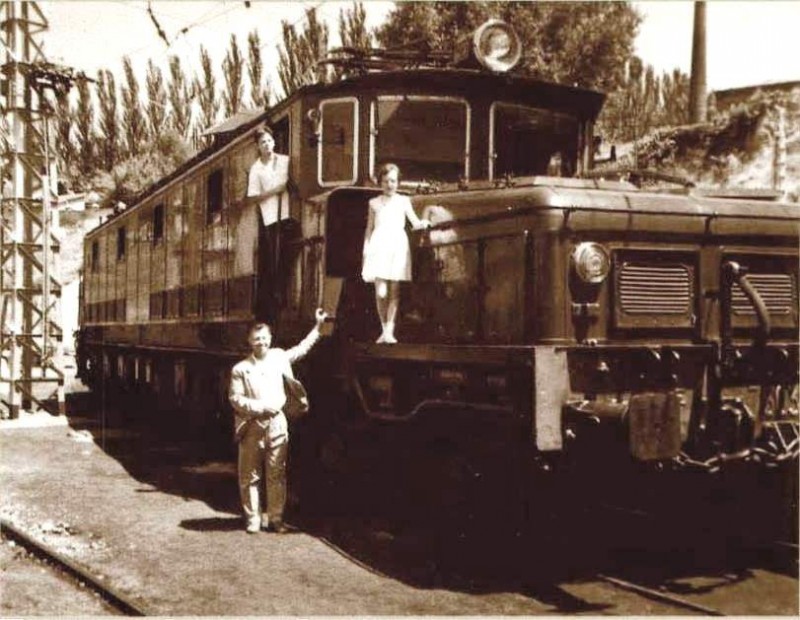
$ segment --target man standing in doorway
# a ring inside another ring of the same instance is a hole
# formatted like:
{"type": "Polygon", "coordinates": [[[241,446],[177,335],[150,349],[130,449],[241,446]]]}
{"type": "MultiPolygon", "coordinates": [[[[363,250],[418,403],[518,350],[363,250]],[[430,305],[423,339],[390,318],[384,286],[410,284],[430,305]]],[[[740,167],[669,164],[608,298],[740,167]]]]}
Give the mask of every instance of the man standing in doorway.
{"type": "Polygon", "coordinates": [[[289,176],[289,157],[275,152],[275,140],[270,128],[263,127],[256,132],[255,136],[260,156],[252,165],[249,172],[247,196],[257,201],[259,225],[258,258],[259,287],[257,292],[256,315],[259,319],[275,325],[285,284],[288,267],[287,262],[289,255],[289,242],[296,229],[290,216],[288,187],[290,183],[289,176]]]}
{"type": "Polygon", "coordinates": [[[288,422],[283,410],[287,400],[283,376],[293,377],[292,364],[305,356],[320,338],[320,328],[328,316],[322,309],[317,309],[315,326],[299,344],[288,350],[272,348],[272,331],[269,325],[257,322],[250,330],[249,339],[252,354],[234,366],[232,371],[229,399],[235,411],[235,436],[239,445],[238,476],[240,495],[248,533],[256,533],[263,527],[278,533],[285,533],[288,529],[283,520],[286,497],[286,464],[289,436],[288,422]],[[260,487],[262,476],[266,479],[267,510],[262,518],[260,487]]]}

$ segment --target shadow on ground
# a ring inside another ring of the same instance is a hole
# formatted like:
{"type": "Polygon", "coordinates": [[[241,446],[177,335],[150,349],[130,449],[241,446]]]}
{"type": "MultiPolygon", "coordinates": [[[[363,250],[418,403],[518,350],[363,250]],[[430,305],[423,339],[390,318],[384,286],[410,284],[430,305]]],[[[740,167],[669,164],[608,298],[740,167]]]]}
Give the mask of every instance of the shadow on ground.
{"type": "MultiPolygon", "coordinates": [[[[731,490],[740,481],[671,483],[649,489],[650,481],[549,474],[521,481],[519,469],[498,467],[496,462],[479,467],[462,456],[444,461],[421,459],[410,449],[377,467],[374,462],[322,476],[317,462],[290,460],[290,498],[287,520],[299,530],[317,538],[366,568],[419,588],[438,588],[473,593],[516,592],[552,606],[557,613],[601,613],[606,609],[572,595],[558,584],[594,579],[603,572],[680,595],[712,590],[751,577],[754,567],[774,568],[761,543],[774,537],[770,531],[753,531],[753,511],[768,511],[764,498],[746,501],[731,490]],[[702,585],[685,582],[702,574],[702,585]]],[[[179,527],[200,531],[233,531],[241,528],[233,446],[204,444],[174,435],[168,439],[150,427],[127,424],[119,413],[105,410],[99,418],[71,417],[72,428],[91,432],[96,443],[143,485],[141,492],[161,492],[202,501],[215,511],[231,515],[185,520],[179,527]]],[[[71,402],[70,411],[90,411],[88,403],[71,402]]],[[[787,570],[796,577],[796,561],[787,570]]]]}

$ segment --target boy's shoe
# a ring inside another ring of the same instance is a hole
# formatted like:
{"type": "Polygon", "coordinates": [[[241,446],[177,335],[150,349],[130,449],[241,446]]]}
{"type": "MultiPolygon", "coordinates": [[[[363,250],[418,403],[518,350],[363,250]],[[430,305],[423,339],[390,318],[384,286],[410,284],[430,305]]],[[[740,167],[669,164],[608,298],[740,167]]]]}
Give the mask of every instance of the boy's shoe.
{"type": "Polygon", "coordinates": [[[246,532],[249,534],[254,534],[259,532],[261,528],[260,522],[256,521],[249,521],[246,528],[246,532]]]}

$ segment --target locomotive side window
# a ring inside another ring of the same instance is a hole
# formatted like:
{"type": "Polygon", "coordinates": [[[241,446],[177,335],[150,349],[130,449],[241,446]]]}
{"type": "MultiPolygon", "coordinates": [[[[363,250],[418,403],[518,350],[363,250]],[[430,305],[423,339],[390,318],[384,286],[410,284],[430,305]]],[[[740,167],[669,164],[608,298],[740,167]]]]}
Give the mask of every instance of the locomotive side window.
{"type": "Polygon", "coordinates": [[[180,189],[171,193],[167,200],[167,211],[165,216],[166,226],[166,279],[167,297],[166,306],[167,318],[177,318],[181,315],[180,302],[181,270],[184,257],[182,252],[184,229],[184,220],[183,193],[180,189]]]}
{"type": "Polygon", "coordinates": [[[183,316],[194,317],[200,315],[200,291],[203,220],[204,216],[202,206],[202,188],[201,181],[197,179],[191,179],[185,186],[185,199],[187,218],[185,250],[185,257],[183,264],[182,282],[184,287],[181,310],[183,316]]]}
{"type": "Polygon", "coordinates": [[[117,229],[117,261],[124,260],[126,255],[126,229],[123,225],[117,229]]]}
{"type": "Polygon", "coordinates": [[[491,107],[489,178],[495,178],[508,174],[515,176],[549,175],[554,176],[572,176],[576,170],[578,150],[578,123],[576,119],[568,115],[547,110],[495,102],[491,107]]]}
{"type": "Polygon", "coordinates": [[[152,229],[153,243],[155,245],[162,241],[164,236],[164,204],[162,203],[156,205],[153,211],[153,225],[152,229]]]}
{"type": "Polygon", "coordinates": [[[93,241],[91,248],[91,271],[95,273],[99,271],[100,262],[99,257],[99,245],[98,241],[93,241]]]}
{"type": "Polygon", "coordinates": [[[318,181],[321,186],[330,186],[355,183],[357,179],[357,148],[355,138],[358,131],[358,113],[357,100],[353,98],[326,100],[320,104],[321,114],[321,122],[318,140],[318,181]]]}
{"type": "MultiPolygon", "coordinates": [[[[273,122],[271,126],[275,143],[275,152],[283,154],[291,155],[290,144],[291,146],[290,135],[290,128],[289,115],[287,114],[282,118],[273,122]]],[[[257,149],[254,149],[255,156],[257,156],[257,149]]]]}
{"type": "Polygon", "coordinates": [[[223,206],[224,173],[222,169],[216,169],[208,176],[207,183],[206,204],[207,224],[215,223],[221,219],[221,213],[223,206]]]}
{"type": "Polygon", "coordinates": [[[207,227],[203,236],[201,260],[202,266],[201,308],[204,316],[223,316],[225,312],[226,267],[228,251],[228,231],[227,220],[223,218],[224,202],[224,166],[228,165],[226,160],[219,163],[220,167],[214,170],[209,175],[206,182],[207,227]]]}
{"type": "Polygon", "coordinates": [[[371,109],[371,171],[374,178],[378,168],[388,162],[396,163],[403,172],[404,179],[411,181],[434,179],[440,181],[458,181],[460,177],[469,178],[469,165],[468,156],[470,145],[469,127],[470,121],[470,108],[464,100],[445,97],[399,96],[378,97],[371,109]]]}
{"type": "Polygon", "coordinates": [[[150,319],[150,289],[152,242],[152,227],[153,223],[152,212],[148,209],[144,209],[139,213],[138,222],[138,231],[136,237],[139,241],[137,245],[138,250],[137,265],[137,295],[135,303],[134,315],[140,321],[146,321],[150,319]]]}

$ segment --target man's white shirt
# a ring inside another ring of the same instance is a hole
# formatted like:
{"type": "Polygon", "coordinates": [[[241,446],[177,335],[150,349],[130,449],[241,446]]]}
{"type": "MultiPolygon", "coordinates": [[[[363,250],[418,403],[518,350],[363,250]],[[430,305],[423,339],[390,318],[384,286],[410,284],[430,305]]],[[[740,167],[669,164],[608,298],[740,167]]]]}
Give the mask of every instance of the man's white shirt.
{"type": "MultiPolygon", "coordinates": [[[[288,182],[289,168],[289,156],[273,153],[271,158],[265,165],[259,157],[249,169],[247,197],[257,196],[273,189],[288,182]]],[[[285,189],[283,192],[268,197],[259,202],[259,206],[263,223],[266,226],[285,219],[289,218],[289,198],[288,193],[285,189]]]]}

